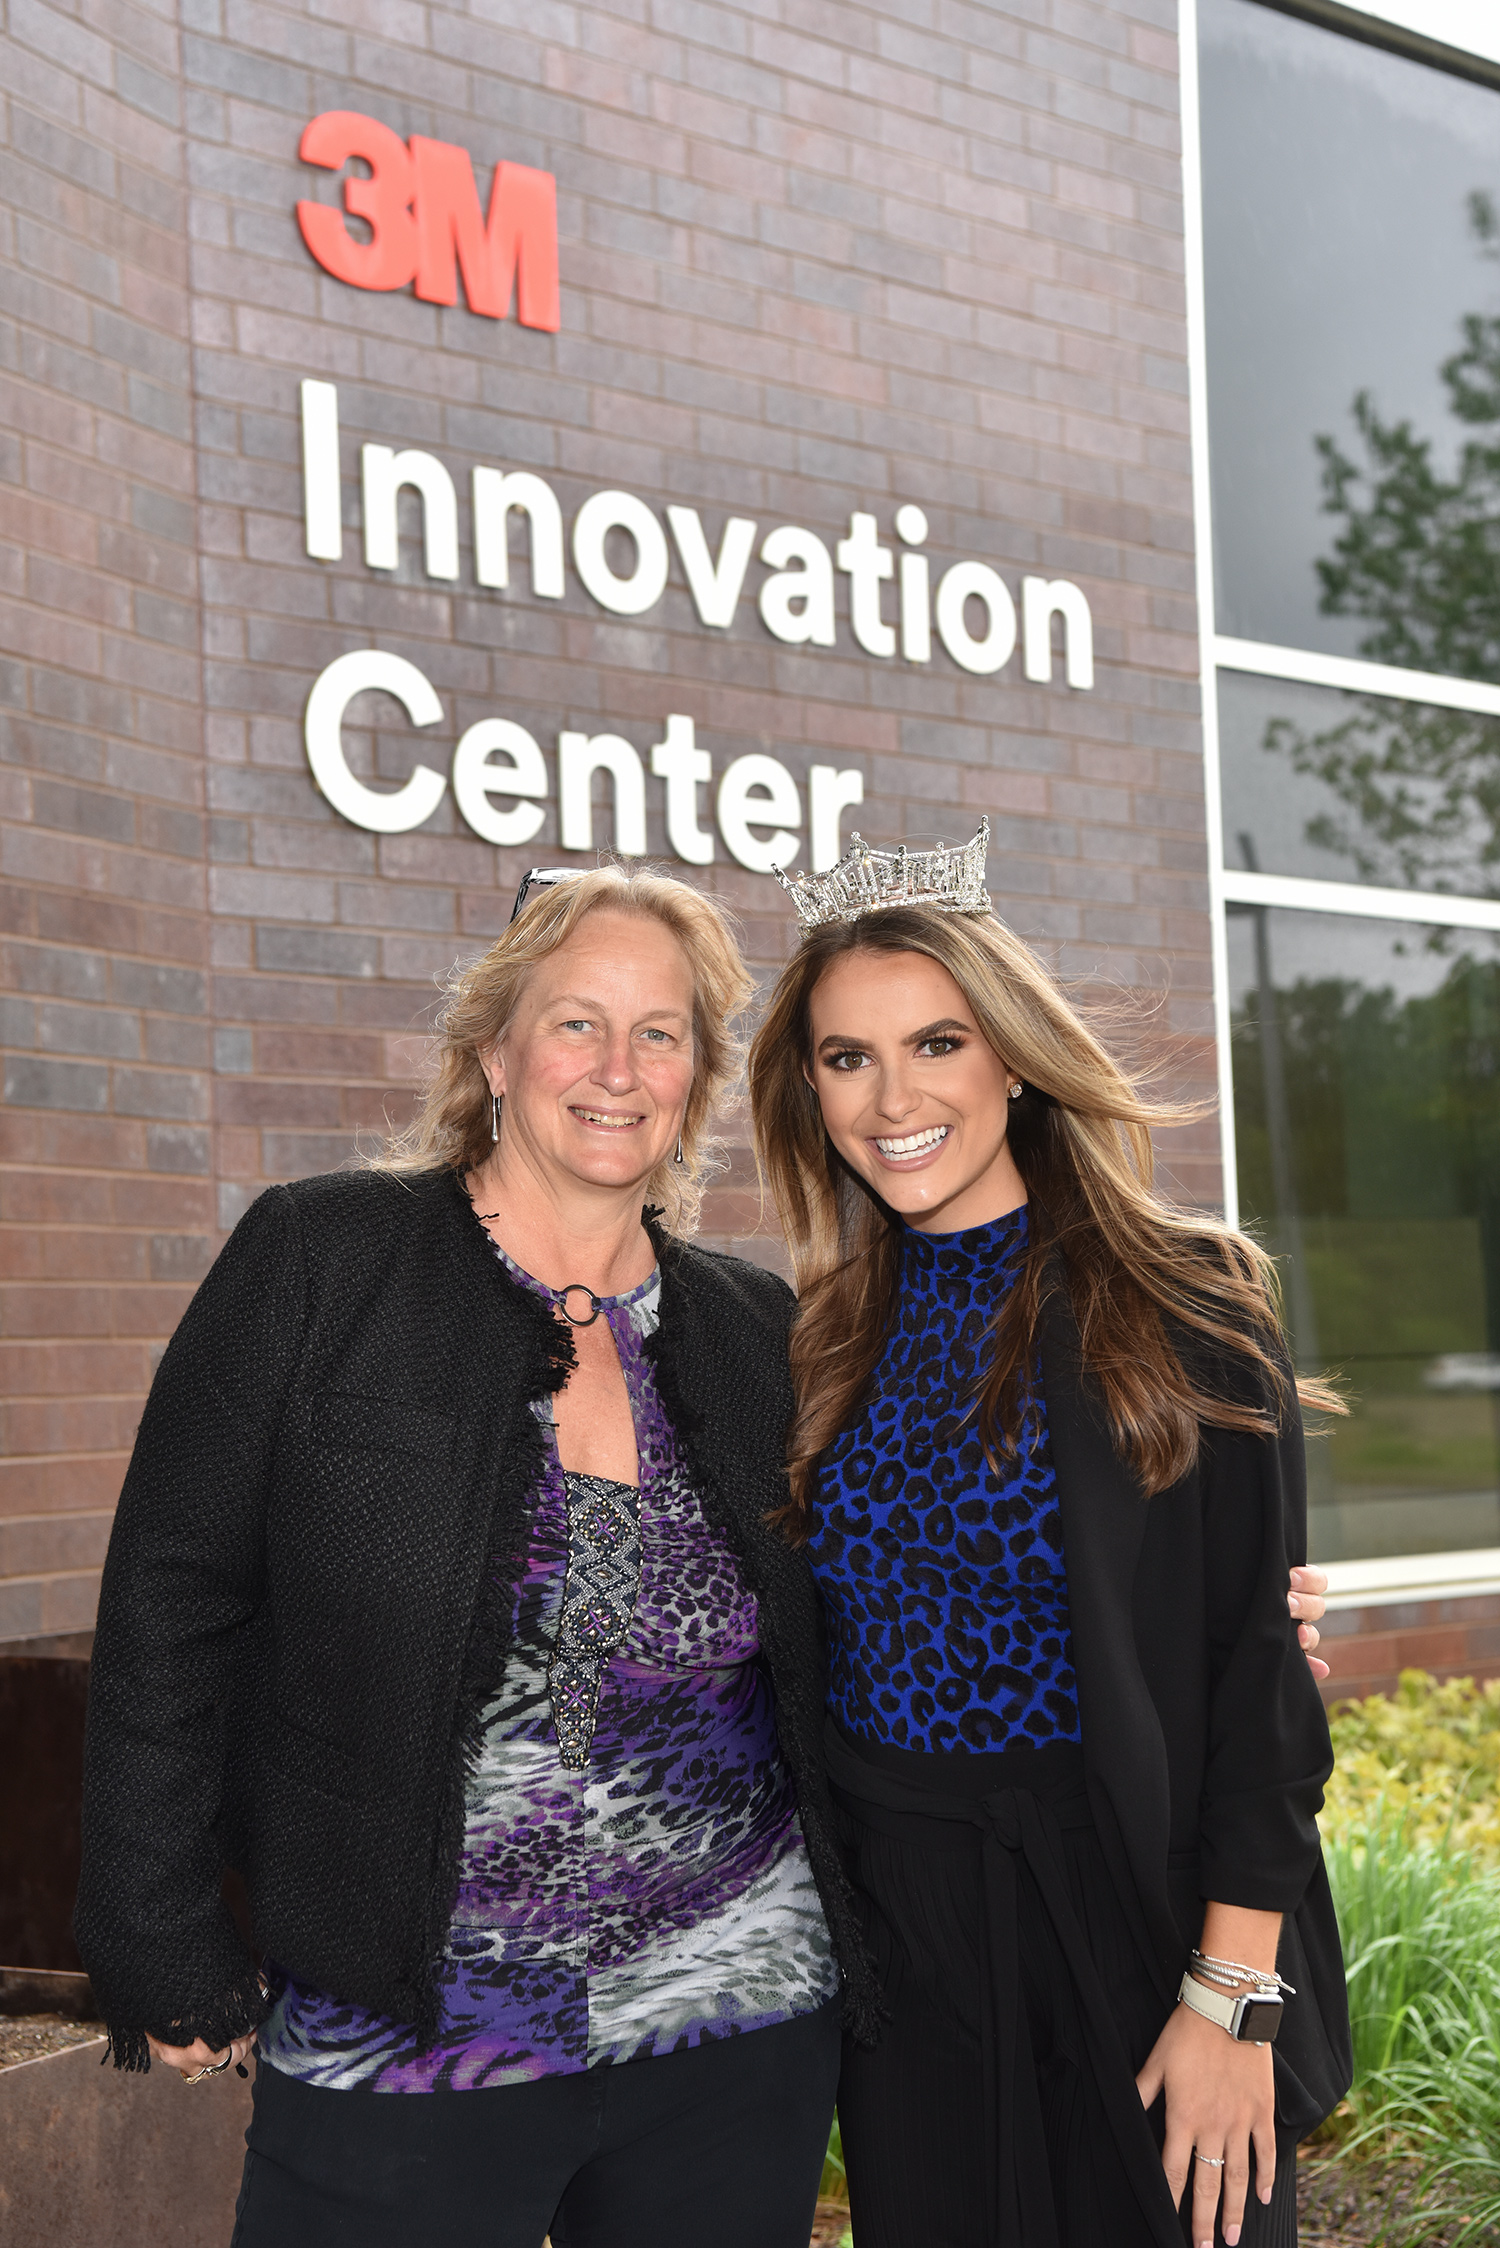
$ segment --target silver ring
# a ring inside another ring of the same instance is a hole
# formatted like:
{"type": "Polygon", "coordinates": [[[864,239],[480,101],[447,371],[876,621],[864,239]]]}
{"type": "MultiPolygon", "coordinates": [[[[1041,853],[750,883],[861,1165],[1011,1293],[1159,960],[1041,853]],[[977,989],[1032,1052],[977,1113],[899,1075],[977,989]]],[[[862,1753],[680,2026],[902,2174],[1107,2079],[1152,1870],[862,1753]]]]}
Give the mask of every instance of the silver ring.
{"type": "Polygon", "coordinates": [[[1195,2150],[1194,2159],[1209,2166],[1216,2167],[1224,2167],[1224,2158],[1214,2158],[1203,2155],[1195,2150]]]}

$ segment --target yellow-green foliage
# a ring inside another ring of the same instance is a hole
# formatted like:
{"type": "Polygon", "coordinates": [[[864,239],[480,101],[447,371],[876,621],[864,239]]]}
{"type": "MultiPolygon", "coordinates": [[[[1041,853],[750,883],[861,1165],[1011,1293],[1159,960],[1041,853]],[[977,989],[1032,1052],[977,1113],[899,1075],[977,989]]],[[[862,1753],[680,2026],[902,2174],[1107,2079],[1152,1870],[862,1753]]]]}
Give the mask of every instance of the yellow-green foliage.
{"type": "Polygon", "coordinates": [[[1368,1825],[1383,1799],[1386,1819],[1399,1819],[1407,1844],[1449,1842],[1453,1848],[1500,1859],[1500,1679],[1480,1685],[1466,1679],[1440,1683],[1423,1671],[1403,1671],[1396,1695],[1339,1703],[1331,1714],[1336,1762],[1321,1823],[1331,1841],[1368,1825]]]}

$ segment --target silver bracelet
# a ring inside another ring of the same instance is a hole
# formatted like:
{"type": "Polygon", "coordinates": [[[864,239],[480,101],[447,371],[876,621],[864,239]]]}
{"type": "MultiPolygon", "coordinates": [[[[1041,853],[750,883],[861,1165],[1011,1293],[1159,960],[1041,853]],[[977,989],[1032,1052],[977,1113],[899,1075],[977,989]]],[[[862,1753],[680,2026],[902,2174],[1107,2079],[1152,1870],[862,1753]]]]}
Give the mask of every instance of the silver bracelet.
{"type": "Polygon", "coordinates": [[[1260,1989],[1275,1989],[1287,1995],[1296,1995],[1295,1988],[1283,1979],[1275,1969],[1262,1970],[1237,1962],[1217,1958],[1193,1947],[1190,1952],[1191,1969],[1211,1982],[1222,1987],[1230,1987],[1241,1982],[1248,1983],[1260,1989]]]}

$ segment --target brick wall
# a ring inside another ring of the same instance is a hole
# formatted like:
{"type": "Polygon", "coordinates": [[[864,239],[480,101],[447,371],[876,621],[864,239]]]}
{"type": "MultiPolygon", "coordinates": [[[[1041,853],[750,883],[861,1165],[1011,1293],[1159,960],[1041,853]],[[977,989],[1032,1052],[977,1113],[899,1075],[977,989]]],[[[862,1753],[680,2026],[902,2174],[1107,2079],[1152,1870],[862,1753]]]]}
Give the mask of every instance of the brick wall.
{"type": "MultiPolygon", "coordinates": [[[[421,664],[458,727],[503,712],[552,744],[562,726],[621,731],[644,750],[669,709],[690,711],[718,769],[746,749],[867,769],[866,834],[952,837],[989,811],[996,900],[1073,975],[1167,995],[1150,1032],[1189,1089],[1212,1082],[1183,305],[1174,0],[1017,0],[1017,4],[612,5],[180,2],[10,0],[0,45],[0,404],[5,1107],[0,1112],[1,1638],[86,1626],[108,1517],[152,1362],[220,1238],[264,1182],[330,1167],[409,1100],[434,978],[502,925],[523,860],[557,857],[554,824],[522,855],[480,844],[446,805],[421,832],[378,839],[342,822],[310,785],[299,720],[313,675],[350,646],[389,646],[421,664]],[[965,675],[941,655],[921,670],[838,648],[796,651],[771,639],[748,598],[727,634],[698,624],[679,576],[647,619],[607,617],[574,582],[562,603],[476,589],[467,552],[456,589],[426,579],[412,535],[394,575],[304,556],[295,404],[302,375],[339,383],[349,528],[360,440],[424,446],[464,481],[475,461],[539,469],[569,509],[601,485],[701,508],[713,544],[725,512],[808,525],[832,545],[854,509],[925,508],[932,553],[1076,579],[1092,602],[1100,673],[1093,694],[965,675]],[[333,106],[469,147],[482,178],[501,155],[558,176],[564,323],[556,336],[337,284],[311,262],[291,215],[297,196],[330,190],[295,159],[302,124],[333,106]]],[[[741,912],[752,959],[769,968],[787,943],[778,892],[721,859],[701,876],[741,912]]],[[[356,709],[350,761],[399,780],[419,752],[356,709]]],[[[707,1221],[718,1239],[744,1239],[757,1224],[743,1150],[707,1221]]],[[[1216,1145],[1205,1124],[1173,1154],[1184,1192],[1216,1196],[1216,1145]]]]}
{"type": "Polygon", "coordinates": [[[1465,1677],[1484,1679],[1500,1677],[1500,1592],[1465,1596],[1375,1604],[1334,1610],[1325,1618],[1321,1651],[1330,1664],[1330,1678],[1323,1683],[1326,1701],[1393,1692],[1403,1669],[1421,1669],[1442,1678],[1465,1677]]]}
{"type": "Polygon", "coordinates": [[[180,1314],[214,1247],[210,982],[187,192],[177,28],[166,14],[122,3],[65,12],[10,0],[0,64],[5,138],[0,153],[0,813],[4,1106],[0,1110],[0,1636],[63,1631],[91,1623],[98,1563],[153,1354],[180,1314]]]}

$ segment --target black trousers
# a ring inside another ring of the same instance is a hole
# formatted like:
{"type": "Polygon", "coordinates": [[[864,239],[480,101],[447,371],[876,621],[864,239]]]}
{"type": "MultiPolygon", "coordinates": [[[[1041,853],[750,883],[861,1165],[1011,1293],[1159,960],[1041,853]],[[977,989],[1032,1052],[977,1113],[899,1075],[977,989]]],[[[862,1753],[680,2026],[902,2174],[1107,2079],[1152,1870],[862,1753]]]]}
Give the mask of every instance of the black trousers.
{"type": "MultiPolygon", "coordinates": [[[[962,1758],[860,1749],[861,1774],[842,1735],[828,1743],[850,1874],[891,2017],[873,2049],[847,2044],[837,2100],[857,2248],[1166,2248],[1190,2238],[1188,2222],[1174,2211],[1160,2163],[1161,2102],[1148,2118],[1133,2084],[1170,2010],[1148,1969],[1118,1871],[1111,1869],[1083,1792],[1081,1751],[1065,1746],[962,1758]]],[[[1296,2234],[1295,2140],[1280,2134],[1272,2203],[1257,2202],[1253,2166],[1241,2248],[1294,2248],[1296,2234]]]]}
{"type": "Polygon", "coordinates": [[[232,2248],[539,2248],[547,2232],[560,2248],[807,2248],[833,2109],[841,2040],[836,1999],[808,2016],[678,2053],[502,2088],[403,2094],[315,2088],[260,2064],[232,2248]]]}

